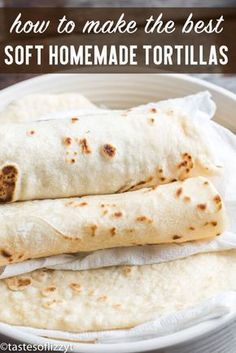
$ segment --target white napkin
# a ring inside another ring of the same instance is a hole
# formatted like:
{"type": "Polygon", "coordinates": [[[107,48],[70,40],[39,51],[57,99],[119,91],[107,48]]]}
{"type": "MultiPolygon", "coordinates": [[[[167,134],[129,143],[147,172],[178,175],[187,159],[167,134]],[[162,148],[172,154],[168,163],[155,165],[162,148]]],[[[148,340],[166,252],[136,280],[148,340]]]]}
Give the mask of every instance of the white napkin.
{"type": "MultiPolygon", "coordinates": [[[[144,111],[154,107],[166,109],[179,108],[184,109],[191,119],[195,119],[200,125],[215,154],[215,159],[219,165],[223,166],[225,172],[223,176],[211,179],[224,198],[230,221],[229,230],[222,235],[212,240],[204,240],[182,244],[154,245],[101,250],[90,253],[82,253],[71,255],[62,255],[26,261],[18,264],[11,264],[1,269],[0,278],[4,278],[38,269],[44,267],[55,269],[74,270],[82,270],[122,264],[139,265],[164,262],[181,258],[198,253],[236,249],[236,222],[235,218],[236,208],[236,136],[226,129],[211,120],[215,113],[216,107],[208,92],[202,92],[195,95],[156,103],[152,103],[132,109],[144,111]]],[[[101,342],[109,342],[127,341],[137,339],[143,339],[155,336],[168,334],[210,319],[220,317],[236,310],[236,293],[225,293],[210,300],[197,307],[162,317],[154,321],[139,325],[131,329],[105,332],[76,334],[64,332],[26,328],[19,329],[42,336],[64,339],[91,340],[95,339],[101,342]]]]}

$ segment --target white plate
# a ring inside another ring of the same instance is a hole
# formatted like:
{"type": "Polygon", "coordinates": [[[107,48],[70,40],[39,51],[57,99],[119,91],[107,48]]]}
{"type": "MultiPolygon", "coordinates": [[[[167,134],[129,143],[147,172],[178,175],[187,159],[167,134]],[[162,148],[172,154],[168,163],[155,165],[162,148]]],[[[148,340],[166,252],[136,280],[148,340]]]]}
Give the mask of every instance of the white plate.
{"type": "MultiPolygon", "coordinates": [[[[236,95],[224,89],[204,81],[184,75],[165,74],[153,75],[99,74],[54,74],[52,75],[45,75],[21,82],[10,87],[0,91],[0,111],[11,101],[27,94],[38,93],[80,92],[97,104],[104,105],[111,108],[125,108],[134,106],[149,102],[188,95],[205,90],[210,90],[217,105],[217,112],[215,120],[233,131],[236,131],[236,95]]],[[[214,349],[214,344],[211,338],[214,332],[219,329],[223,330],[235,320],[235,316],[229,315],[223,318],[203,323],[191,328],[163,337],[143,341],[120,344],[93,344],[73,343],[74,351],[87,353],[92,352],[102,353],[109,352],[117,353],[128,352],[142,352],[161,348],[172,347],[177,345],[186,343],[192,353],[196,351],[191,349],[191,343],[197,339],[202,348],[211,342],[211,348],[214,349]]],[[[51,340],[38,337],[28,334],[23,334],[14,327],[2,330],[1,333],[13,339],[36,344],[41,344],[48,342],[62,345],[62,341],[51,340]]],[[[207,352],[204,348],[199,350],[199,346],[196,352],[207,352]]],[[[224,348],[222,352],[230,352],[224,348]]]]}
{"type": "Polygon", "coordinates": [[[209,90],[212,94],[217,106],[216,120],[223,125],[231,130],[236,131],[236,116],[235,112],[236,104],[236,95],[216,85],[186,75],[170,74],[133,74],[129,75],[123,74],[56,74],[52,75],[45,75],[24,81],[0,91],[0,111],[9,102],[24,95],[34,93],[59,93],[72,91],[76,92],[80,92],[86,96],[96,104],[104,104],[108,107],[113,108],[125,108],[149,102],[193,94],[203,90],[209,90]]]}

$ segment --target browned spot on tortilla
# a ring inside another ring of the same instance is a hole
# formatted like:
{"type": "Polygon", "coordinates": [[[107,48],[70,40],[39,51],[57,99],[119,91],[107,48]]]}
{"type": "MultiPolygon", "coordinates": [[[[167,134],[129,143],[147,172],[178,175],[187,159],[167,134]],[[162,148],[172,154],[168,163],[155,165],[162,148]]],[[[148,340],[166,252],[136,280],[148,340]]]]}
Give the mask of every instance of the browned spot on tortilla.
{"type": "Polygon", "coordinates": [[[146,181],[146,183],[150,182],[154,179],[153,178],[151,175],[146,181]]]}
{"type": "Polygon", "coordinates": [[[54,273],[55,270],[53,269],[46,268],[42,268],[42,270],[41,271],[45,273],[51,274],[54,273]]]}
{"type": "Polygon", "coordinates": [[[129,233],[133,233],[134,231],[134,229],[130,228],[132,229],[129,229],[125,230],[129,233]]]}
{"type": "Polygon", "coordinates": [[[213,201],[217,204],[221,203],[221,197],[218,195],[216,195],[213,200],[215,200],[213,201]]]}
{"type": "Polygon", "coordinates": [[[136,220],[141,222],[146,221],[146,216],[140,216],[136,218],[136,220]]]}
{"type": "Polygon", "coordinates": [[[209,185],[209,182],[208,181],[204,181],[203,185],[209,185]]]}
{"type": "Polygon", "coordinates": [[[107,300],[109,298],[105,295],[101,296],[96,300],[103,302],[107,300]]]}
{"type": "Polygon", "coordinates": [[[130,274],[132,270],[132,267],[130,266],[124,266],[122,270],[123,270],[124,275],[126,275],[126,276],[130,274]]]}
{"type": "MultiPolygon", "coordinates": [[[[142,181],[138,182],[135,186],[138,186],[146,184],[146,181],[142,181]]],[[[134,187],[134,186],[133,185],[133,187],[134,187]]]]}
{"type": "Polygon", "coordinates": [[[148,122],[151,126],[152,125],[155,123],[155,119],[153,118],[148,118],[148,122]]]}
{"type": "Polygon", "coordinates": [[[182,238],[182,237],[178,235],[174,235],[172,238],[173,240],[177,240],[182,238]]]}
{"type": "Polygon", "coordinates": [[[46,288],[48,292],[53,292],[57,289],[56,288],[55,286],[51,286],[47,288],[46,288]]]}
{"type": "Polygon", "coordinates": [[[82,202],[78,205],[81,207],[88,205],[88,203],[86,202],[82,202]]]}
{"type": "Polygon", "coordinates": [[[63,235],[63,238],[67,240],[74,241],[81,241],[81,237],[77,236],[78,237],[72,237],[67,235],[63,235]]]}
{"type": "Polygon", "coordinates": [[[50,309],[51,307],[55,307],[57,303],[58,304],[62,303],[62,302],[61,300],[53,299],[54,300],[49,300],[44,302],[43,305],[45,308],[50,309]]]}
{"type": "Polygon", "coordinates": [[[41,294],[46,297],[50,295],[54,292],[56,291],[56,287],[54,286],[49,286],[51,287],[44,288],[41,290],[41,294]]]}
{"type": "Polygon", "coordinates": [[[4,257],[9,258],[12,256],[10,252],[6,250],[2,249],[1,251],[1,255],[4,257]]]}
{"type": "Polygon", "coordinates": [[[221,234],[222,233],[217,233],[216,236],[220,236],[221,234]]]}
{"type": "Polygon", "coordinates": [[[191,161],[192,160],[192,156],[186,152],[182,154],[182,156],[184,160],[188,160],[191,161]]]}
{"type": "Polygon", "coordinates": [[[180,162],[177,167],[179,168],[186,167],[188,163],[187,161],[182,161],[184,162],[180,162]]]}
{"type": "Polygon", "coordinates": [[[160,180],[164,182],[166,179],[165,177],[161,177],[160,180]]]}
{"type": "Polygon", "coordinates": [[[150,176],[147,180],[143,180],[139,182],[135,185],[134,185],[129,189],[132,189],[138,186],[140,186],[148,183],[152,181],[153,179],[152,175],[151,178],[150,176]]]}
{"type": "Polygon", "coordinates": [[[147,192],[151,192],[155,191],[158,187],[158,185],[154,185],[156,186],[151,186],[147,189],[142,191],[146,193],[147,192]]]}
{"type": "Polygon", "coordinates": [[[16,185],[18,173],[18,171],[16,167],[12,165],[7,165],[3,167],[1,172],[0,173],[0,202],[9,202],[13,200],[14,193],[16,185]]]}
{"type": "Polygon", "coordinates": [[[98,229],[97,225],[92,225],[91,227],[90,225],[91,232],[91,236],[94,237],[96,233],[97,227],[98,229]]]}
{"type": "Polygon", "coordinates": [[[103,213],[103,215],[106,215],[108,212],[108,210],[104,210],[103,213]]]}
{"type": "Polygon", "coordinates": [[[18,284],[20,287],[25,286],[29,286],[27,285],[31,284],[31,279],[29,278],[19,278],[18,280],[18,284]]]}
{"type": "Polygon", "coordinates": [[[126,192],[131,190],[134,186],[131,186],[131,187],[127,185],[126,185],[124,186],[123,186],[116,191],[116,193],[121,193],[126,192]]]}
{"type": "Polygon", "coordinates": [[[180,188],[177,189],[175,195],[176,193],[177,198],[178,197],[182,194],[183,190],[181,186],[180,188]]]}
{"type": "Polygon", "coordinates": [[[33,130],[29,130],[31,131],[27,131],[27,136],[31,136],[35,134],[35,131],[33,130]]]}
{"type": "Polygon", "coordinates": [[[110,160],[115,156],[116,152],[116,148],[110,144],[106,144],[101,147],[101,153],[106,159],[110,160]]]}
{"type": "Polygon", "coordinates": [[[67,201],[65,204],[65,206],[76,206],[76,204],[77,202],[73,200],[74,201],[67,201]]]}
{"type": "Polygon", "coordinates": [[[182,160],[177,166],[177,168],[181,170],[181,175],[179,177],[181,180],[185,178],[185,173],[188,174],[193,167],[193,165],[192,156],[186,152],[182,154],[182,160]]]}
{"type": "Polygon", "coordinates": [[[152,223],[153,222],[152,219],[149,218],[145,216],[139,216],[135,219],[139,222],[152,223]]]}
{"type": "Polygon", "coordinates": [[[178,179],[173,179],[169,182],[176,182],[177,180],[178,179]]]}
{"type": "Polygon", "coordinates": [[[118,218],[122,216],[122,212],[117,212],[113,213],[113,216],[118,218]]]}
{"type": "Polygon", "coordinates": [[[194,231],[196,229],[194,227],[190,226],[189,229],[190,230],[194,231]]]}
{"type": "Polygon", "coordinates": [[[24,255],[25,254],[20,254],[18,257],[18,259],[21,259],[24,255]]]}
{"type": "Polygon", "coordinates": [[[189,196],[184,196],[183,201],[184,199],[184,202],[188,203],[189,201],[190,203],[191,199],[189,196]]]}
{"type": "Polygon", "coordinates": [[[73,164],[77,161],[75,159],[71,159],[70,162],[72,164],[73,164]]]}
{"type": "Polygon", "coordinates": [[[31,278],[27,277],[22,277],[18,278],[16,277],[12,277],[5,280],[7,285],[9,289],[15,291],[19,291],[24,290],[27,286],[31,284],[32,282],[31,278]]]}
{"type": "Polygon", "coordinates": [[[163,173],[163,169],[161,168],[159,168],[158,171],[160,174],[163,173]]]}
{"type": "Polygon", "coordinates": [[[112,307],[116,309],[118,309],[122,307],[122,305],[120,304],[113,304],[112,307]]]}
{"type": "Polygon", "coordinates": [[[151,176],[146,179],[148,180],[143,180],[139,182],[138,183],[133,185],[129,187],[119,189],[118,192],[124,192],[131,191],[135,189],[140,189],[140,186],[150,183],[153,179],[153,177],[151,176]]]}
{"type": "Polygon", "coordinates": [[[198,204],[197,207],[199,210],[205,210],[207,207],[207,205],[205,204],[198,204]]]}
{"type": "Polygon", "coordinates": [[[157,113],[157,109],[153,107],[154,108],[150,108],[149,111],[149,112],[153,113],[157,113]]]}
{"type": "Polygon", "coordinates": [[[92,153],[91,152],[91,150],[88,144],[87,139],[83,138],[85,139],[81,139],[79,142],[80,145],[83,153],[88,154],[92,153]]]}
{"type": "Polygon", "coordinates": [[[105,206],[105,204],[101,204],[101,207],[104,208],[105,206]]]}
{"type": "Polygon", "coordinates": [[[78,283],[73,283],[75,282],[71,283],[70,283],[69,287],[76,292],[81,292],[81,285],[78,283]]]}
{"type": "Polygon", "coordinates": [[[72,117],[71,119],[72,123],[74,123],[78,121],[78,118],[76,117],[72,117]]]}
{"type": "Polygon", "coordinates": [[[212,221],[211,224],[211,225],[215,227],[216,225],[217,227],[217,222],[216,221],[212,221]]]}
{"type": "Polygon", "coordinates": [[[65,137],[63,140],[64,145],[68,146],[72,144],[72,138],[70,137],[65,137]]]}
{"type": "Polygon", "coordinates": [[[115,236],[116,232],[116,228],[114,227],[113,226],[110,230],[110,232],[111,236],[115,236]]]}

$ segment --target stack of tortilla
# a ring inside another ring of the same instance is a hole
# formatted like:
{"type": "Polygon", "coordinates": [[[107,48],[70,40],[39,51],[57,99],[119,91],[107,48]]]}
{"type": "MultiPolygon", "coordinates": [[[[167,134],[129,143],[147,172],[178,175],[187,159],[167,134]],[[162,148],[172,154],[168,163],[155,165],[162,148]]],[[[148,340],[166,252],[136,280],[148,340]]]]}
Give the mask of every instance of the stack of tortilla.
{"type": "MultiPolygon", "coordinates": [[[[219,174],[219,169],[215,164],[212,151],[200,127],[181,111],[152,108],[144,113],[136,110],[120,111],[101,111],[79,94],[30,96],[9,106],[7,114],[1,113],[2,122],[0,135],[0,267],[36,258],[62,254],[93,251],[101,249],[152,244],[178,243],[213,238],[222,234],[226,227],[226,212],[221,196],[208,178],[219,174]],[[85,108],[94,109],[69,118],[44,120],[39,118],[41,106],[43,115],[48,112],[56,114],[59,110],[85,108]]],[[[232,252],[233,261],[229,260],[229,252],[219,254],[203,254],[167,263],[138,266],[123,266],[84,271],[40,270],[0,281],[0,322],[46,329],[64,330],[74,332],[97,331],[132,327],[166,313],[188,307],[223,290],[231,289],[234,281],[230,275],[225,282],[215,268],[236,264],[236,255],[232,252]],[[211,277],[211,288],[207,287],[211,277]]]]}

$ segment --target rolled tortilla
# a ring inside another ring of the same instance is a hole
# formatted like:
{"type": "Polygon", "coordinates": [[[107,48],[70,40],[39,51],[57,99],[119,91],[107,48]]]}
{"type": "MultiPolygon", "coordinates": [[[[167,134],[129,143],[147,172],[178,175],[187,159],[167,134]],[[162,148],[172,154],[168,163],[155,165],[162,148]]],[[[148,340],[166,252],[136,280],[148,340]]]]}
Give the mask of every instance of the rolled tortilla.
{"type": "Polygon", "coordinates": [[[172,313],[192,307],[224,291],[231,291],[236,290],[236,250],[218,253],[200,254],[183,259],[160,264],[140,266],[125,266],[83,271],[38,270],[28,274],[15,277],[0,281],[0,321],[8,324],[25,326],[37,328],[80,332],[130,328],[142,323],[158,318],[162,315],[172,313]]]}
{"type": "Polygon", "coordinates": [[[111,111],[110,113],[98,112],[97,115],[91,114],[64,120],[64,119],[15,124],[2,124],[0,132],[0,202],[8,202],[22,200],[69,197],[96,194],[106,194],[115,193],[157,185],[200,175],[215,175],[217,171],[212,154],[207,142],[203,137],[201,127],[183,115],[158,111],[148,113],[124,112],[117,112],[111,111]]]}
{"type": "Polygon", "coordinates": [[[96,109],[96,106],[84,96],[80,94],[76,93],[64,93],[60,94],[33,94],[24,96],[11,102],[7,106],[4,110],[0,112],[0,122],[20,122],[40,120],[45,120],[48,114],[53,113],[71,110],[84,109],[96,109]]]}
{"type": "Polygon", "coordinates": [[[0,265],[21,261],[32,258],[68,253],[90,251],[108,248],[137,245],[179,242],[214,237],[225,230],[225,211],[220,196],[212,184],[203,177],[189,178],[182,182],[176,182],[158,187],[154,189],[143,189],[138,191],[121,194],[75,198],[26,202],[4,205],[0,207],[0,265]]]}

